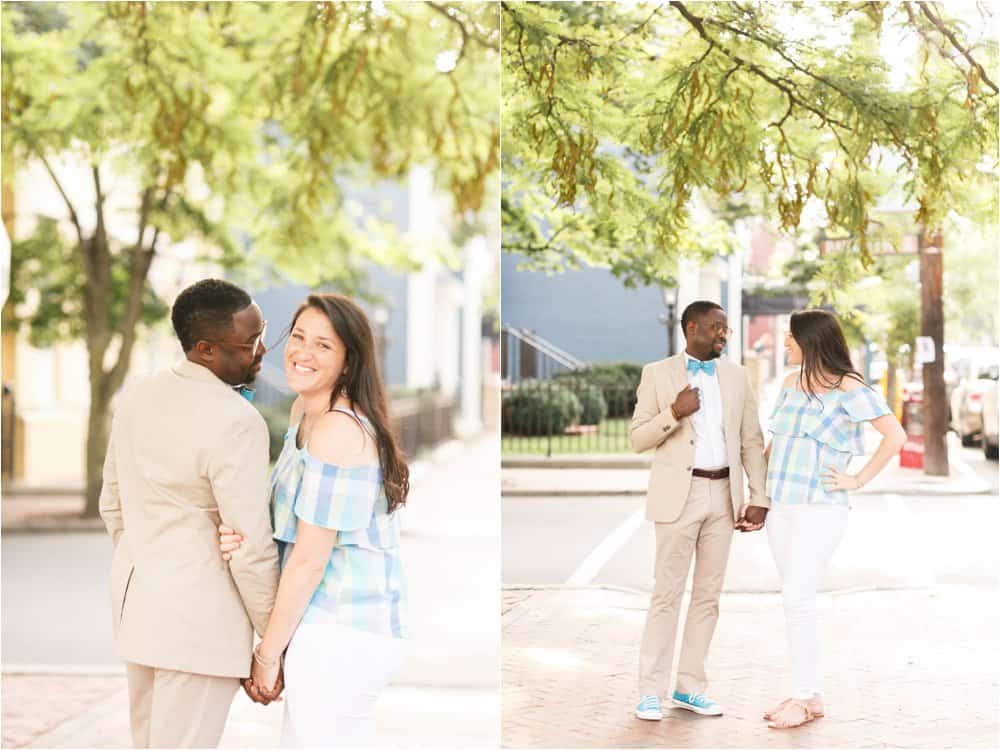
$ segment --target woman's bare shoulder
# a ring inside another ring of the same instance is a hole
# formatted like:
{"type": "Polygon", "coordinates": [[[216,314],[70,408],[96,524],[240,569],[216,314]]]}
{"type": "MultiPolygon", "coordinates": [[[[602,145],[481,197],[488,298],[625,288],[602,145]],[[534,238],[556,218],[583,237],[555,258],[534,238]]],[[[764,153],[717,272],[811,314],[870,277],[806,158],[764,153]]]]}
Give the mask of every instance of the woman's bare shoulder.
{"type": "Polygon", "coordinates": [[[839,390],[846,392],[854,391],[863,388],[869,387],[867,383],[861,378],[852,374],[848,374],[843,377],[839,386],[839,390]]]}
{"type": "Polygon", "coordinates": [[[311,455],[326,463],[347,467],[367,464],[375,455],[372,440],[362,425],[352,415],[339,411],[329,411],[318,418],[310,436],[309,450],[311,455]]]}

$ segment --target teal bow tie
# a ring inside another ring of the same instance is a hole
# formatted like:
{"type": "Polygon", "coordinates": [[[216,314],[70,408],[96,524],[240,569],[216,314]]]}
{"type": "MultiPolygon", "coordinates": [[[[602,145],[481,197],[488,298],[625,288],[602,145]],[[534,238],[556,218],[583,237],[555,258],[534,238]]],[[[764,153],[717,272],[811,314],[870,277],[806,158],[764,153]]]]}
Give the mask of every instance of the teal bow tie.
{"type": "Polygon", "coordinates": [[[254,399],[255,393],[255,389],[250,388],[246,386],[235,386],[233,390],[248,401],[252,403],[254,399]]]}
{"type": "Polygon", "coordinates": [[[694,359],[687,359],[687,370],[695,375],[701,370],[710,376],[714,376],[716,369],[716,363],[713,361],[709,361],[705,362],[694,359]]]}

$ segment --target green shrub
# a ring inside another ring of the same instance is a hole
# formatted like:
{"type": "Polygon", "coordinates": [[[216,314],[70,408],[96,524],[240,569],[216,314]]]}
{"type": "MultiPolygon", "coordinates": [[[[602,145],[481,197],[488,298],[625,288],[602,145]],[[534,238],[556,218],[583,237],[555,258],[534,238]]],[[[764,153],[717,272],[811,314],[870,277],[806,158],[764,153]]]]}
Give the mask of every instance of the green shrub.
{"type": "Polygon", "coordinates": [[[526,380],[516,386],[503,397],[503,421],[504,431],[512,434],[533,435],[562,434],[566,428],[579,421],[583,411],[583,407],[580,401],[570,388],[553,381],[526,380]]]}
{"type": "Polygon", "coordinates": [[[636,402],[636,392],[641,377],[642,365],[628,362],[609,362],[607,363],[595,363],[585,370],[562,372],[555,375],[554,379],[560,382],[585,382],[600,388],[606,405],[606,416],[610,418],[628,418],[632,416],[636,402]]]}
{"type": "Polygon", "coordinates": [[[263,417],[267,426],[269,435],[269,456],[272,463],[276,461],[283,447],[285,435],[289,427],[289,411],[292,398],[286,402],[257,407],[263,417]]]}
{"type": "Polygon", "coordinates": [[[583,375],[576,375],[572,376],[568,373],[564,373],[557,379],[560,385],[572,391],[580,401],[582,409],[578,424],[585,425],[597,425],[607,416],[608,410],[602,389],[592,384],[583,375]]]}

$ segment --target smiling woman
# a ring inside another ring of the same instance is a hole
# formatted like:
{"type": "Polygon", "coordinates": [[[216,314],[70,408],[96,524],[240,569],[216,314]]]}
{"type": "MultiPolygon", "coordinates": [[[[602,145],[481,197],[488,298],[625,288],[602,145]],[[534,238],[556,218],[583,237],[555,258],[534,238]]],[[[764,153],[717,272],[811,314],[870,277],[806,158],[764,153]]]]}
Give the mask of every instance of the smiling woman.
{"type": "MultiPolygon", "coordinates": [[[[377,367],[373,332],[364,311],[350,299],[336,294],[313,294],[298,308],[291,322],[283,357],[289,387],[298,394],[290,413],[288,434],[272,475],[271,515],[280,549],[281,573],[274,609],[256,651],[247,690],[254,699],[265,704],[278,696],[280,678],[287,684],[283,746],[355,746],[369,743],[374,735],[373,710],[380,691],[402,664],[406,632],[407,602],[399,545],[400,523],[397,511],[406,502],[410,474],[390,425],[386,392],[377,367]]],[[[220,524],[220,551],[231,563],[243,545],[240,530],[220,524]]]]}

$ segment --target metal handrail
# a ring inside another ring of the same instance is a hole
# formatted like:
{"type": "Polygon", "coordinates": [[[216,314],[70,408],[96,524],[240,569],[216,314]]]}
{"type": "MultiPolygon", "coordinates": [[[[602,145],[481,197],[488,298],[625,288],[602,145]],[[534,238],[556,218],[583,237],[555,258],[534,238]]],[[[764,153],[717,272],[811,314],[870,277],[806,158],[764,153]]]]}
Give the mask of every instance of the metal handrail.
{"type": "Polygon", "coordinates": [[[571,370],[578,370],[588,368],[588,363],[572,355],[556,346],[549,341],[526,329],[503,325],[502,330],[517,339],[526,343],[542,354],[550,358],[559,364],[571,370]]]}

